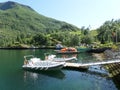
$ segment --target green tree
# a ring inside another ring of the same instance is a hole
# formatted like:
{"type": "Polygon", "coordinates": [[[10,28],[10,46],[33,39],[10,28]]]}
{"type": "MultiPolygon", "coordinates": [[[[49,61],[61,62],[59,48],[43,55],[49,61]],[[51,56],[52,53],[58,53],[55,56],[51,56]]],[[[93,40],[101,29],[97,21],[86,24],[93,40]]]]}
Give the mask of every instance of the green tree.
{"type": "Polygon", "coordinates": [[[35,35],[32,40],[33,43],[38,46],[43,45],[47,45],[48,43],[48,39],[44,34],[40,33],[36,35],[35,35]]]}
{"type": "Polygon", "coordinates": [[[79,36],[75,34],[76,35],[71,35],[70,41],[70,45],[73,46],[78,46],[80,41],[80,37],[79,36]]]}
{"type": "Polygon", "coordinates": [[[113,19],[110,21],[106,21],[101,27],[97,29],[98,33],[97,39],[98,37],[98,39],[102,44],[107,43],[114,42],[115,44],[116,40],[119,41],[119,36],[117,35],[120,35],[120,31],[119,33],[120,29],[120,20],[118,20],[114,21],[113,19]]]}

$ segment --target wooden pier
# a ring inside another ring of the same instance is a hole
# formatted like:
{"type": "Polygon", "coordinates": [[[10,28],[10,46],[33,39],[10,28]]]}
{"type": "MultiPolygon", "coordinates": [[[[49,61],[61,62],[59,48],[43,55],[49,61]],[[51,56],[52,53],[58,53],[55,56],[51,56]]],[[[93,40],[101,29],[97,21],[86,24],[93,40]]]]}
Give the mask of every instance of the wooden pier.
{"type": "Polygon", "coordinates": [[[109,60],[105,61],[96,62],[84,63],[72,63],[66,62],[65,66],[64,67],[64,68],[68,68],[79,69],[87,69],[89,66],[98,65],[111,64],[116,63],[120,63],[120,59],[114,59],[116,60],[111,60],[107,61],[109,60]]]}
{"type": "Polygon", "coordinates": [[[64,68],[77,70],[87,70],[88,68],[88,66],[82,66],[82,64],[78,63],[72,63],[66,62],[66,65],[65,63],[64,68]]]}

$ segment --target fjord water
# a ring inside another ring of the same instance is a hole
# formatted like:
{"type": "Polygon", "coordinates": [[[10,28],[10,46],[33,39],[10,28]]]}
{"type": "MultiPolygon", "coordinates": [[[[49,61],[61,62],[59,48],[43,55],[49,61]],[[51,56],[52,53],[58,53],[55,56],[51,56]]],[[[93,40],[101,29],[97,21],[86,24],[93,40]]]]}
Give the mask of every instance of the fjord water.
{"type": "MultiPolygon", "coordinates": [[[[104,77],[100,74],[88,73],[90,72],[84,71],[80,71],[63,69],[59,71],[51,72],[32,72],[23,70],[22,67],[24,59],[23,57],[26,55],[34,55],[41,58],[42,59],[44,59],[44,53],[48,53],[48,52],[53,54],[55,53],[54,50],[38,49],[36,50],[0,50],[0,90],[118,90],[116,87],[116,86],[112,80],[113,79],[107,78],[109,77],[104,77]]],[[[77,62],[84,62],[84,60],[86,60],[85,63],[88,60],[95,60],[95,58],[93,58],[91,54],[85,53],[79,53],[81,54],[77,54],[78,60],[77,62]]]]}

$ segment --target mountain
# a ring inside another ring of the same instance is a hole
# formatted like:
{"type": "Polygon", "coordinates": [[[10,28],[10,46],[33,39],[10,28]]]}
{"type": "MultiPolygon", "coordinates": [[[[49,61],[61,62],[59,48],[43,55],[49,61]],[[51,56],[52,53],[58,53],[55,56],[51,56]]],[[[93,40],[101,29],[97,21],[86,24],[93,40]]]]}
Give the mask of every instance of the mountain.
{"type": "Polygon", "coordinates": [[[0,4],[0,9],[3,10],[11,9],[19,5],[25,7],[23,8],[28,8],[32,10],[33,10],[31,7],[24,5],[16,3],[17,2],[7,1],[9,2],[1,3],[0,4]]]}
{"type": "Polygon", "coordinates": [[[5,47],[5,44],[4,43],[8,41],[12,41],[10,42],[12,43],[18,39],[19,37],[23,38],[31,35],[35,35],[37,33],[51,33],[61,31],[61,32],[64,31],[72,31],[81,30],[75,26],[62,21],[61,21],[51,18],[44,16],[38,13],[30,7],[25,5],[20,4],[16,2],[8,1],[9,2],[0,3],[0,41],[1,45],[0,46],[4,45],[5,47]]]}

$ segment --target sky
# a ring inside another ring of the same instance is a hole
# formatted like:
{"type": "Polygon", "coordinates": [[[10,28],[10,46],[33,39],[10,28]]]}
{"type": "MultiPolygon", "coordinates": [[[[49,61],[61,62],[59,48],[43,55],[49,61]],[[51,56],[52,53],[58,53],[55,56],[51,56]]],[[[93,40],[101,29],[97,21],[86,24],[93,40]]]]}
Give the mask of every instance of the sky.
{"type": "MultiPolygon", "coordinates": [[[[80,28],[83,26],[88,27],[91,29],[95,29],[100,27],[106,21],[114,19],[115,20],[120,19],[120,0],[10,0],[13,1],[18,2],[18,3],[30,6],[32,8],[37,12],[45,16],[49,17],[72,24],[80,28]]],[[[3,2],[9,1],[7,0],[0,0],[1,4],[3,2]]]]}

